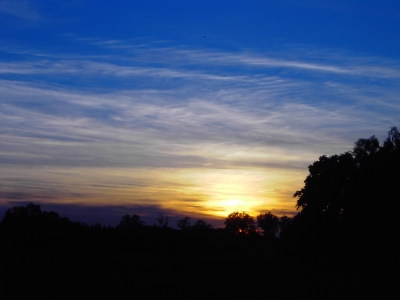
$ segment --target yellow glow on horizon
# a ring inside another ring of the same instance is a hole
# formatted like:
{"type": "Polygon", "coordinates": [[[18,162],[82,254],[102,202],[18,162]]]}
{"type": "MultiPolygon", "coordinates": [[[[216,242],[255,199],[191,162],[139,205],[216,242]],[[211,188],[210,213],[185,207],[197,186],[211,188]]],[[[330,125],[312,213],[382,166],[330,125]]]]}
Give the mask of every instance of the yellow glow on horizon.
{"type": "Polygon", "coordinates": [[[243,201],[239,199],[217,200],[207,202],[204,207],[210,209],[210,214],[217,215],[215,216],[225,217],[232,212],[236,211],[243,212],[241,211],[250,212],[254,211],[254,208],[258,206],[259,202],[250,199],[251,197],[246,201],[243,201]]]}
{"type": "MultiPolygon", "coordinates": [[[[106,205],[153,205],[193,217],[199,216],[224,218],[233,211],[245,212],[255,217],[261,212],[276,210],[294,211],[295,202],[291,197],[296,189],[300,188],[305,176],[289,170],[270,170],[258,168],[215,169],[159,168],[150,169],[128,168],[65,168],[61,170],[56,168],[38,168],[24,171],[23,175],[30,179],[31,185],[24,183],[25,190],[31,189],[33,194],[46,197],[54,196],[57,203],[68,203],[97,206],[106,205]]],[[[3,173],[16,177],[22,174],[11,169],[3,173]]]]}
{"type": "Polygon", "coordinates": [[[228,199],[230,200],[222,201],[221,203],[222,205],[234,208],[238,207],[239,205],[243,204],[241,200],[237,199],[228,199]]]}

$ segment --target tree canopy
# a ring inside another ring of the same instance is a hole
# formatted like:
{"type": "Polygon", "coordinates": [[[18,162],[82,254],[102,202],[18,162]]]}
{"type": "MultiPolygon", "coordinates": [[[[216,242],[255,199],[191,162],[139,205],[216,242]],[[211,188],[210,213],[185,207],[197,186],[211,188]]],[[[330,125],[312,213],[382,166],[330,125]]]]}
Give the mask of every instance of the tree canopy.
{"type": "Polygon", "coordinates": [[[270,212],[267,213],[259,213],[261,214],[257,216],[257,225],[263,230],[263,234],[266,236],[271,237],[275,237],[275,236],[278,231],[279,227],[278,228],[279,222],[279,218],[270,212]]]}
{"type": "Polygon", "coordinates": [[[400,180],[400,135],[397,127],[392,127],[388,133],[388,137],[381,146],[375,136],[365,139],[359,139],[355,144],[353,151],[331,156],[322,156],[309,167],[309,174],[305,180],[303,188],[295,192],[294,196],[297,200],[296,206],[300,213],[296,220],[298,228],[309,237],[315,238],[319,236],[340,232],[348,234],[366,237],[381,235],[390,229],[386,227],[382,228],[387,222],[386,217],[390,214],[395,200],[399,198],[398,184],[400,180]],[[374,216],[374,221],[370,220],[374,216]]]}
{"type": "Polygon", "coordinates": [[[244,212],[238,212],[236,211],[229,214],[224,223],[225,225],[225,229],[229,231],[230,232],[237,234],[248,234],[255,231],[256,226],[255,225],[254,219],[248,214],[244,212]]]}
{"type": "Polygon", "coordinates": [[[177,227],[182,230],[189,230],[191,226],[190,225],[190,217],[186,217],[178,221],[177,222],[177,227]]]}
{"type": "Polygon", "coordinates": [[[145,222],[140,220],[140,216],[135,214],[133,215],[125,215],[122,217],[120,222],[118,226],[116,227],[123,228],[127,228],[134,229],[141,228],[145,223],[145,222]]]}

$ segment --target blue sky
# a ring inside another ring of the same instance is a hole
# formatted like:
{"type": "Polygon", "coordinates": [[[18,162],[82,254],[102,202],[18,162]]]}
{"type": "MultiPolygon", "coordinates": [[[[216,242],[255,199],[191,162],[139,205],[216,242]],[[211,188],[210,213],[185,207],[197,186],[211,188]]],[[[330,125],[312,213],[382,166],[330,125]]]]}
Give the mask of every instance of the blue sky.
{"type": "Polygon", "coordinates": [[[400,3],[395,1],[280,1],[28,1],[0,1],[0,166],[0,205],[2,209],[31,201],[77,220],[115,225],[123,214],[139,213],[151,224],[159,214],[169,215],[173,221],[185,215],[208,220],[217,226],[228,213],[237,210],[253,213],[271,211],[278,215],[295,213],[293,193],[301,187],[308,172],[307,167],[321,155],[332,155],[351,150],[356,139],[376,135],[382,142],[390,126],[400,126],[400,37],[400,3]]]}

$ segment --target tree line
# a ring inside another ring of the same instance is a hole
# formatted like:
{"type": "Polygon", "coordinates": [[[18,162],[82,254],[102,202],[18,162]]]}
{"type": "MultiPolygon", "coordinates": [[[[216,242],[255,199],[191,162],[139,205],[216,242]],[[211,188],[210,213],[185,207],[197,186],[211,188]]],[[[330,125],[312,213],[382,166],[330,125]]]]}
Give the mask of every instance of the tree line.
{"type": "Polygon", "coordinates": [[[226,217],[223,228],[214,229],[212,225],[200,219],[192,223],[190,217],[185,217],[175,223],[179,230],[171,229],[168,217],[160,215],[154,224],[149,226],[136,214],[123,216],[116,227],[105,227],[100,224],[88,225],[60,217],[58,213],[42,211],[39,205],[31,203],[25,206],[16,206],[7,210],[0,224],[0,238],[6,239],[8,243],[23,243],[27,241],[34,241],[38,243],[67,243],[79,236],[85,241],[96,235],[112,239],[118,236],[127,239],[129,235],[146,240],[145,236],[160,238],[164,236],[212,236],[217,240],[223,236],[245,236],[272,239],[307,241],[311,243],[329,241],[333,243],[350,241],[364,245],[373,241],[379,241],[380,245],[390,245],[386,242],[395,241],[397,220],[395,204],[400,198],[399,186],[400,180],[400,133],[396,127],[391,127],[385,140],[381,145],[375,136],[356,141],[352,150],[341,154],[329,156],[324,155],[308,167],[309,173],[304,182],[304,187],[294,193],[298,214],[292,218],[285,216],[279,217],[269,212],[260,214],[255,218],[244,212],[233,211],[226,217]]]}
{"type": "MultiPolygon", "coordinates": [[[[98,229],[140,230],[145,228],[168,229],[173,230],[169,225],[169,217],[161,215],[156,218],[156,222],[148,227],[138,214],[129,215],[129,214],[122,216],[118,226],[104,226],[98,223],[91,225],[79,222],[73,222],[65,217],[60,217],[58,213],[53,211],[42,211],[40,206],[30,202],[27,206],[16,206],[11,208],[6,211],[1,223],[4,228],[10,227],[21,228],[28,227],[32,229],[72,225],[77,227],[98,229]]],[[[278,233],[283,231],[287,226],[291,224],[292,219],[286,216],[279,218],[270,212],[265,213],[261,213],[257,216],[256,221],[248,213],[235,211],[228,215],[224,222],[224,230],[233,234],[259,234],[271,237],[276,237],[278,233]]],[[[201,219],[199,219],[192,224],[190,217],[186,216],[176,222],[176,226],[179,230],[188,232],[191,231],[207,231],[214,229],[212,225],[201,219]]]]}

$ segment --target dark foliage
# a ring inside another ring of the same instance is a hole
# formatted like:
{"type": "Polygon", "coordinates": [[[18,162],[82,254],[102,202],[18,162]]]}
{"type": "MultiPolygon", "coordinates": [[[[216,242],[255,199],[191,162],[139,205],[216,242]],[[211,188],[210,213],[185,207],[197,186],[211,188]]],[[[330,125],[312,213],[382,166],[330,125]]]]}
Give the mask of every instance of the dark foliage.
{"type": "Polygon", "coordinates": [[[400,181],[400,135],[397,128],[391,127],[387,138],[381,146],[374,135],[368,139],[359,139],[355,144],[353,151],[328,157],[323,155],[309,167],[309,174],[306,179],[304,187],[293,195],[297,200],[297,207],[300,212],[293,221],[293,229],[297,237],[312,240],[345,240],[361,245],[375,241],[385,241],[385,246],[398,235],[394,232],[396,216],[394,206],[400,195],[398,185],[400,181]]]}
{"type": "Polygon", "coordinates": [[[261,214],[257,216],[257,226],[263,230],[263,232],[264,236],[269,237],[276,237],[274,236],[278,233],[279,227],[279,218],[271,213],[269,212],[267,213],[261,213],[261,214]]]}
{"type": "Polygon", "coordinates": [[[290,237],[290,232],[292,228],[292,225],[293,219],[285,215],[281,217],[280,217],[278,221],[279,232],[279,236],[282,238],[285,238],[290,237]]]}
{"type": "Polygon", "coordinates": [[[213,229],[212,225],[207,223],[203,220],[199,219],[200,220],[197,220],[191,228],[192,230],[199,231],[209,230],[213,229]]]}
{"type": "Polygon", "coordinates": [[[117,228],[134,229],[138,229],[143,227],[145,223],[145,222],[140,220],[140,216],[135,214],[130,216],[129,215],[125,215],[122,217],[120,222],[117,228]]]}
{"type": "Polygon", "coordinates": [[[205,231],[213,229],[212,225],[211,224],[207,224],[205,221],[200,219],[196,221],[192,226],[190,222],[190,217],[186,217],[182,219],[177,221],[177,227],[182,230],[185,231],[191,231],[193,234],[193,231],[199,232],[201,231],[205,231]]]}
{"type": "Polygon", "coordinates": [[[64,295],[69,292],[75,297],[85,291],[93,297],[106,292],[144,294],[149,297],[192,297],[207,298],[211,295],[225,298],[266,297],[270,299],[327,299],[386,298],[382,291],[389,291],[392,277],[394,263],[398,258],[397,211],[395,207],[399,198],[400,132],[394,126],[381,146],[374,136],[356,141],[353,151],[328,157],[322,156],[310,166],[304,187],[294,194],[299,212],[293,219],[286,216],[279,218],[271,213],[262,213],[257,218],[257,225],[269,239],[258,234],[253,218],[247,213],[232,212],[225,220],[225,229],[214,229],[202,219],[191,225],[189,216],[177,222],[180,231],[168,227],[168,217],[158,216],[157,225],[147,226],[136,214],[123,216],[117,227],[106,227],[99,224],[89,225],[62,218],[55,212],[42,211],[39,205],[16,206],[8,210],[0,223],[0,295],[5,299],[18,299],[23,296],[64,295]],[[274,238],[277,233],[283,238],[274,238]]]}
{"type": "Polygon", "coordinates": [[[184,219],[177,221],[177,225],[179,229],[184,230],[189,230],[191,226],[190,225],[190,217],[185,217],[184,219]]]}
{"type": "Polygon", "coordinates": [[[241,213],[236,211],[230,214],[229,214],[224,223],[225,225],[225,229],[230,232],[236,234],[245,234],[254,233],[256,228],[255,223],[252,217],[248,214],[244,212],[241,213]]]}
{"type": "Polygon", "coordinates": [[[162,228],[168,228],[169,226],[168,227],[169,221],[169,217],[167,216],[159,215],[156,220],[157,220],[158,226],[162,228]]]}

